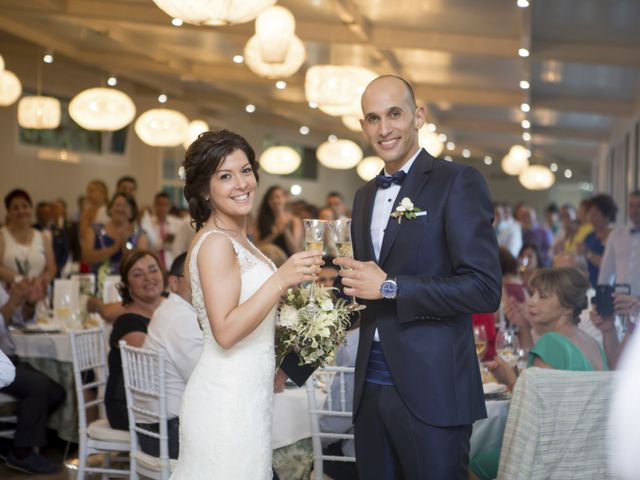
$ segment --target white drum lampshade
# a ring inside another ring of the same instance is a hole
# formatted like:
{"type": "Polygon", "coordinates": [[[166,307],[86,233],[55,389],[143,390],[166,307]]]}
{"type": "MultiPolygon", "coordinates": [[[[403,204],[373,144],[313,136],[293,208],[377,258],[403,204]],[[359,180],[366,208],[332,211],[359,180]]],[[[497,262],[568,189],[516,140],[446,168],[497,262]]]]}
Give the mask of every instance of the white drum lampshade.
{"type": "Polygon", "coordinates": [[[136,111],[135,105],[130,97],[122,91],[111,88],[92,88],[83,91],[73,97],[69,104],[69,114],[76,123],[86,130],[105,131],[115,131],[123,128],[134,119],[136,111]]]}
{"type": "Polygon", "coordinates": [[[306,49],[302,41],[295,35],[290,39],[286,53],[282,62],[275,62],[271,63],[266,61],[261,54],[261,44],[259,39],[254,35],[249,40],[245,46],[244,53],[245,62],[249,68],[260,77],[272,79],[289,77],[298,71],[306,59],[306,49]]]}
{"type": "Polygon", "coordinates": [[[259,161],[260,167],[270,174],[281,175],[286,175],[295,171],[301,165],[301,158],[298,152],[292,148],[287,146],[274,146],[265,150],[260,157],[259,161]]]}
{"type": "Polygon", "coordinates": [[[175,110],[159,108],[149,110],[145,112],[139,117],[135,123],[135,130],[137,134],[143,142],[151,146],[168,147],[172,147],[182,144],[187,134],[189,123],[187,118],[181,113],[175,110]]]}
{"type": "Polygon", "coordinates": [[[502,169],[506,174],[514,176],[519,175],[526,169],[529,167],[529,150],[520,145],[513,145],[508,154],[503,157],[501,164],[502,169]]]}
{"type": "Polygon", "coordinates": [[[0,72],[0,106],[7,106],[11,105],[19,98],[22,93],[22,86],[20,81],[14,73],[6,69],[0,72]]]}
{"type": "Polygon", "coordinates": [[[380,173],[384,167],[384,161],[380,157],[374,156],[365,157],[357,166],[356,169],[358,176],[365,181],[370,181],[380,173]]]}
{"type": "Polygon", "coordinates": [[[444,142],[441,141],[437,133],[428,131],[426,124],[419,131],[419,145],[425,149],[426,149],[428,153],[435,157],[437,157],[441,154],[444,149],[444,142]]]}
{"type": "Polygon", "coordinates": [[[548,167],[541,165],[532,165],[525,169],[519,176],[519,181],[521,185],[530,190],[544,190],[549,188],[555,183],[555,176],[548,167]]]}
{"type": "Polygon", "coordinates": [[[21,99],[18,104],[18,122],[21,127],[35,129],[54,129],[59,126],[61,117],[61,106],[59,100],[53,97],[39,96],[28,96],[21,99]]]}
{"type": "Polygon", "coordinates": [[[5,68],[5,63],[3,58],[0,54],[0,72],[2,72],[5,68]]]}
{"type": "Polygon", "coordinates": [[[292,13],[288,9],[281,6],[272,6],[262,11],[256,19],[255,26],[255,35],[260,43],[260,53],[263,60],[267,63],[283,63],[291,40],[295,33],[295,19],[292,13]]]}
{"type": "Polygon", "coordinates": [[[324,166],[331,169],[349,169],[355,167],[363,157],[363,153],[360,147],[353,141],[345,139],[338,139],[334,141],[327,141],[321,144],[317,150],[316,155],[320,163],[324,166]]]}
{"type": "Polygon", "coordinates": [[[360,97],[369,83],[379,75],[366,68],[354,66],[314,65],[307,70],[305,81],[305,90],[306,100],[317,104],[321,111],[333,116],[354,115],[361,115],[360,97]]]}
{"type": "Polygon", "coordinates": [[[358,132],[362,132],[360,120],[361,120],[361,115],[346,115],[342,117],[342,121],[345,126],[350,130],[358,132]]]}
{"type": "Polygon", "coordinates": [[[187,133],[183,143],[184,148],[188,149],[191,144],[197,139],[200,134],[204,132],[209,131],[209,125],[203,120],[196,119],[189,123],[187,133]]]}
{"type": "Polygon", "coordinates": [[[224,25],[242,23],[248,22],[254,20],[261,11],[270,6],[276,3],[277,0],[153,0],[156,5],[171,17],[180,19],[188,23],[199,25],[203,24],[212,25],[224,25]]]}

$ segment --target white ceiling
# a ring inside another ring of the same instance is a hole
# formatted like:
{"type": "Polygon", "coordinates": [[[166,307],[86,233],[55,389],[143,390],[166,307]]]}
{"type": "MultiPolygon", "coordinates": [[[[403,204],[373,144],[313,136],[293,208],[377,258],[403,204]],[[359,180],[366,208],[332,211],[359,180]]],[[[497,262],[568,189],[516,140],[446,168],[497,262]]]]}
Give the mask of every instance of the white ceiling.
{"type": "Polygon", "coordinates": [[[459,155],[462,148],[469,148],[476,159],[488,154],[501,157],[513,143],[522,143],[521,119],[531,120],[531,148],[539,159],[582,162],[586,169],[597,156],[599,147],[607,140],[615,122],[630,115],[637,106],[640,90],[640,2],[633,0],[530,0],[530,8],[518,8],[515,0],[281,0],[279,4],[288,7],[297,19],[297,34],[307,46],[307,62],[296,75],[287,79],[288,87],[280,92],[271,80],[260,79],[245,66],[233,63],[232,56],[240,53],[253,31],[253,23],[228,27],[171,26],[170,19],[149,0],[0,0],[0,51],[27,52],[28,44],[49,48],[67,60],[129,79],[145,91],[161,92],[199,105],[204,115],[218,116],[241,109],[248,102],[256,105],[263,121],[296,127],[305,123],[317,132],[332,133],[361,140],[358,134],[345,129],[339,120],[309,108],[304,98],[304,73],[309,66],[322,63],[353,64],[369,67],[379,73],[396,73],[413,81],[418,99],[428,106],[429,119],[457,145],[453,155],[459,155]],[[531,56],[523,60],[517,53],[520,46],[530,46],[531,56]],[[528,116],[519,110],[523,101],[532,104],[528,116]],[[529,91],[518,88],[524,78],[532,83],[529,91]]]}

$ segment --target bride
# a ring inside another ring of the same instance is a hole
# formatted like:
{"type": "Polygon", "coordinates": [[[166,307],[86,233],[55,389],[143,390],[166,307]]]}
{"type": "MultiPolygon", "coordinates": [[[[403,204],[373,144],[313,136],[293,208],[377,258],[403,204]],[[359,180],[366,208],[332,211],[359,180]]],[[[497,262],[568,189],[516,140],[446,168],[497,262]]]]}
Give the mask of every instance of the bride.
{"type": "Polygon", "coordinates": [[[183,398],[180,416],[180,455],[172,480],[272,479],[271,427],[275,355],[274,348],[275,307],[281,295],[288,287],[316,278],[321,262],[320,255],[305,251],[294,255],[278,270],[247,238],[246,224],[253,205],[257,184],[257,164],[254,151],[243,137],[228,131],[204,132],[188,149],[184,163],[186,178],[184,192],[197,233],[188,252],[186,275],[190,280],[193,304],[203,331],[204,345],[200,359],[188,382],[183,398]]]}

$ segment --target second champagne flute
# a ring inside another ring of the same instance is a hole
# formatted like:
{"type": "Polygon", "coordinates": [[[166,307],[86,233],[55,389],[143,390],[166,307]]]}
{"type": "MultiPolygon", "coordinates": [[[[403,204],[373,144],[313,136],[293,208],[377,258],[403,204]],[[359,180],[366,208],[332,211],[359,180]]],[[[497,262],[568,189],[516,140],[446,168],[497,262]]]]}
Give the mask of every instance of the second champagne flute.
{"type": "MultiPolygon", "coordinates": [[[[351,234],[351,219],[343,218],[331,222],[330,224],[336,246],[338,257],[350,258],[354,258],[351,234]]],[[[366,308],[365,306],[357,303],[355,297],[351,297],[350,310],[357,311],[366,308]]]]}
{"type": "MultiPolygon", "coordinates": [[[[312,252],[316,252],[323,253],[323,241],[325,228],[327,221],[316,219],[306,219],[303,220],[305,232],[305,236],[306,250],[312,252]]],[[[315,282],[312,282],[310,286],[309,301],[309,306],[311,307],[315,306],[315,282]]]]}

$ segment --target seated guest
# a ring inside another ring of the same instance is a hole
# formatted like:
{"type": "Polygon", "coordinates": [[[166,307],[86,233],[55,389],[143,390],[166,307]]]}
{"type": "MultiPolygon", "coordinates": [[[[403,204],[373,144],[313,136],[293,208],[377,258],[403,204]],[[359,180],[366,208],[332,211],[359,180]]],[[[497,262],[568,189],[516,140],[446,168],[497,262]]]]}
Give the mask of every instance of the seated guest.
{"type": "Polygon", "coordinates": [[[125,193],[116,193],[111,200],[108,207],[109,220],[104,224],[94,224],[84,232],[82,243],[82,259],[91,266],[92,272],[104,271],[104,274],[116,274],[124,253],[134,249],[147,249],[149,243],[146,233],[136,225],[137,207],[135,200],[129,195],[125,193]]]}
{"type": "Polygon", "coordinates": [[[121,264],[120,271],[122,282],[119,287],[119,292],[126,311],[116,319],[109,341],[110,350],[108,357],[109,376],[105,393],[105,405],[108,420],[112,428],[124,430],[129,429],[121,358],[119,348],[119,341],[123,340],[129,345],[136,347],[142,347],[146,337],[148,323],[155,310],[163,301],[164,278],[160,263],[155,253],[145,250],[135,250],[124,258],[121,264]]]}
{"type": "Polygon", "coordinates": [[[0,377],[6,377],[0,380],[0,392],[8,394],[18,399],[17,422],[11,450],[5,455],[5,463],[10,468],[30,474],[50,474],[59,471],[60,465],[37,453],[37,449],[46,445],[46,425],[48,417],[65,399],[65,391],[61,386],[17,356],[15,345],[8,327],[16,320],[33,316],[35,310],[26,303],[31,294],[29,290],[34,288],[33,284],[25,279],[13,285],[8,294],[0,285],[0,350],[10,359],[14,373],[0,365],[0,377]],[[10,379],[14,374],[16,379],[10,379]]]}
{"type": "MultiPolygon", "coordinates": [[[[331,384],[329,393],[334,411],[352,411],[354,379],[354,374],[344,374],[344,397],[347,402],[343,410],[340,381],[340,375],[336,373],[331,384]]],[[[344,342],[338,349],[336,353],[336,366],[351,367],[355,366],[356,357],[359,338],[359,327],[348,332],[344,342]]],[[[358,475],[355,463],[336,461],[323,461],[323,471],[334,480],[358,480],[358,475]]],[[[319,419],[320,431],[325,432],[348,434],[353,434],[353,422],[351,417],[323,416],[319,419]]],[[[355,457],[354,441],[349,440],[322,439],[324,455],[355,457]]],[[[323,410],[329,410],[328,397],[323,406],[323,410]]]]}
{"type": "MultiPolygon", "coordinates": [[[[588,279],[574,268],[555,268],[553,269],[542,269],[535,273],[530,282],[531,297],[528,301],[529,313],[529,320],[540,337],[530,352],[528,366],[576,371],[608,370],[607,360],[601,346],[591,337],[578,328],[580,314],[587,305],[586,293],[589,286],[588,279]]],[[[500,453],[498,449],[481,453],[472,459],[469,465],[470,470],[475,476],[470,478],[493,479],[497,475],[500,453]]],[[[512,390],[517,378],[515,371],[497,356],[494,362],[489,367],[496,379],[512,390]]]]}
{"type": "Polygon", "coordinates": [[[9,385],[14,381],[15,377],[15,367],[8,357],[0,349],[0,389],[9,385]]]}
{"type": "Polygon", "coordinates": [[[339,267],[333,264],[334,257],[324,255],[322,259],[324,263],[321,268],[318,277],[317,283],[324,287],[333,287],[335,282],[339,275],[339,267]]]}
{"type": "Polygon", "coordinates": [[[24,277],[37,279],[41,291],[38,300],[46,296],[48,283],[55,277],[56,269],[50,233],[49,231],[40,231],[33,228],[31,223],[33,211],[31,197],[23,190],[15,189],[5,196],[4,202],[7,213],[7,226],[0,229],[0,278],[7,286],[20,282],[24,277]]]}
{"type": "Polygon", "coordinates": [[[304,229],[303,224],[300,218],[288,210],[287,205],[288,196],[286,191],[282,188],[278,186],[273,186],[265,193],[259,209],[256,225],[256,231],[257,235],[256,242],[258,246],[271,243],[279,247],[289,256],[302,250],[304,235],[304,229]]]}
{"type": "MultiPolygon", "coordinates": [[[[198,322],[195,310],[190,303],[191,293],[189,284],[183,275],[186,253],[182,253],[173,261],[168,276],[169,297],[155,310],[148,327],[144,348],[150,350],[164,353],[165,363],[165,381],[167,400],[169,451],[170,458],[178,459],[179,416],[183,393],[190,376],[197,363],[201,353],[203,337],[198,322]]],[[[139,435],[140,446],[144,452],[154,456],[159,456],[158,442],[149,436],[139,435]]],[[[150,404],[144,407],[152,411],[157,409],[157,405],[150,404]]],[[[152,431],[158,432],[158,424],[148,425],[152,431]]]]}

